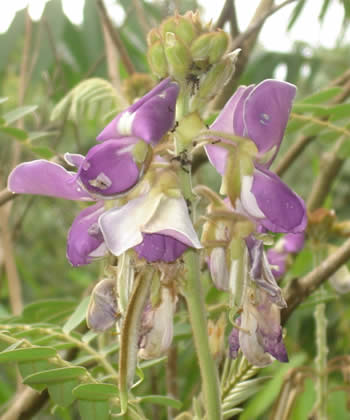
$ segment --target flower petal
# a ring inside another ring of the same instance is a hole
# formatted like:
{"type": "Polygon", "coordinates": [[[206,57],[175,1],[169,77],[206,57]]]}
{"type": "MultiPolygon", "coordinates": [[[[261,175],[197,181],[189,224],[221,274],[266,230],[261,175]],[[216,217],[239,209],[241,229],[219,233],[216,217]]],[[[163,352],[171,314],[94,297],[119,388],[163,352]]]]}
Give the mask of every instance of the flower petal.
{"type": "Polygon", "coordinates": [[[283,248],[285,252],[292,253],[297,253],[301,251],[303,249],[305,240],[305,234],[306,233],[303,232],[295,234],[291,233],[284,235],[286,236],[282,239],[283,243],[283,248]]]}
{"type": "Polygon", "coordinates": [[[296,233],[304,231],[307,224],[307,216],[304,201],[285,184],[281,181],[279,177],[267,170],[262,168],[256,168],[253,175],[253,181],[250,192],[246,188],[242,188],[241,197],[242,204],[245,210],[251,217],[256,218],[259,216],[259,221],[264,227],[273,232],[286,232],[296,233]],[[250,204],[246,196],[252,193],[255,198],[257,207],[250,204]],[[265,217],[260,219],[261,215],[256,212],[257,208],[265,217]]]}
{"type": "Polygon", "coordinates": [[[163,195],[156,210],[150,219],[143,227],[142,231],[146,233],[158,233],[170,236],[187,245],[198,249],[203,248],[194,229],[190,218],[188,212],[187,206],[185,201],[182,197],[178,198],[171,198],[163,195]]]}
{"type": "Polygon", "coordinates": [[[168,77],[159,84],[147,94],[121,113],[109,123],[96,139],[99,141],[109,140],[131,135],[138,137],[155,146],[165,133],[173,127],[174,123],[176,102],[179,91],[179,86],[168,77]]]}
{"type": "Polygon", "coordinates": [[[67,258],[73,266],[79,266],[89,264],[95,258],[104,256],[107,252],[102,235],[97,222],[104,210],[103,202],[98,202],[97,204],[90,206],[79,213],[73,222],[68,234],[67,245],[67,258]]]}
{"type": "Polygon", "coordinates": [[[271,271],[276,280],[280,279],[284,274],[286,271],[286,264],[287,256],[285,253],[281,253],[273,249],[269,249],[267,252],[267,256],[269,264],[271,267],[271,271]]]}
{"type": "Polygon", "coordinates": [[[76,174],[67,171],[61,166],[55,163],[44,160],[38,160],[30,162],[26,162],[19,165],[12,171],[8,179],[8,189],[13,192],[18,193],[50,196],[74,200],[90,201],[92,198],[90,194],[82,189],[75,181],[76,174]]]}
{"type": "Polygon", "coordinates": [[[144,258],[150,262],[161,261],[168,262],[172,262],[179,258],[188,247],[188,246],[170,236],[159,234],[153,233],[155,234],[143,234],[143,241],[138,245],[134,247],[135,250],[140,258],[144,258]]]}
{"type": "Polygon", "coordinates": [[[276,155],[280,146],[288,120],[292,105],[296,92],[296,87],[290,83],[269,79],[263,81],[254,88],[246,99],[244,106],[244,120],[247,136],[254,141],[259,151],[260,156],[275,148],[274,152],[264,166],[268,168],[276,155]]]}
{"type": "Polygon", "coordinates": [[[230,273],[227,265],[225,248],[221,247],[215,247],[211,252],[208,265],[210,270],[211,277],[214,284],[217,289],[227,291],[229,290],[230,280],[230,273]]]}
{"type": "Polygon", "coordinates": [[[69,153],[68,152],[64,154],[64,158],[67,163],[72,166],[74,166],[77,168],[79,168],[84,160],[85,158],[84,156],[80,154],[77,154],[69,153]]]}
{"type": "MultiPolygon", "coordinates": [[[[236,132],[234,130],[234,118],[237,108],[243,108],[242,97],[248,89],[248,94],[251,89],[250,87],[240,86],[224,107],[216,119],[210,127],[211,130],[228,132],[226,133],[230,134],[243,135],[243,130],[236,132]]],[[[210,144],[205,146],[206,153],[210,162],[222,176],[224,175],[228,150],[218,145],[212,145],[210,144]]]]}
{"type": "Polygon", "coordinates": [[[119,256],[129,249],[141,243],[143,239],[141,228],[145,225],[155,212],[161,199],[161,195],[151,200],[147,200],[147,195],[142,195],[128,202],[127,204],[120,208],[114,208],[104,213],[99,220],[99,224],[108,248],[114,255],[119,256]]]}
{"type": "Polygon", "coordinates": [[[123,193],[131,189],[137,182],[140,176],[140,170],[135,161],[132,153],[134,146],[141,140],[131,137],[118,140],[111,140],[95,146],[89,150],[84,161],[81,164],[77,175],[86,190],[93,194],[97,194],[100,196],[112,197],[123,193]]]}

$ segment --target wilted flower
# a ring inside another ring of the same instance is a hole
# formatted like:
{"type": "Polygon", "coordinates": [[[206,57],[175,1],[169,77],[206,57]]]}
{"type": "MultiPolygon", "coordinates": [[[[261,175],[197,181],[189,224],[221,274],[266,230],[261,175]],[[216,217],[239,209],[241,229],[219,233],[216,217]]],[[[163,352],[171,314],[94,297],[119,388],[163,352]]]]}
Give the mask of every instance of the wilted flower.
{"type": "Polygon", "coordinates": [[[119,316],[117,300],[116,301],[115,281],[111,278],[105,278],[97,283],[91,294],[89,305],[86,318],[87,324],[89,328],[95,331],[101,332],[105,331],[114,326],[119,316]]]}
{"type": "MultiPolygon", "coordinates": [[[[237,207],[270,231],[277,232],[300,232],[304,230],[307,222],[305,206],[303,200],[268,169],[277,153],[282,140],[296,90],[295,86],[288,83],[274,80],[265,80],[256,86],[240,87],[225,106],[225,107],[209,129],[248,138],[253,141],[257,149],[257,154],[254,160],[254,168],[248,169],[250,164],[239,174],[240,182],[240,193],[238,202],[234,203],[237,207]]],[[[229,173],[231,165],[227,164],[230,157],[229,149],[224,145],[231,142],[220,137],[222,143],[207,145],[206,150],[210,161],[220,174],[224,176],[227,183],[236,182],[229,173]]]]}
{"type": "Polygon", "coordinates": [[[161,292],[161,301],[154,308],[150,303],[145,307],[141,322],[141,335],[139,345],[139,357],[146,359],[151,359],[159,357],[165,354],[169,348],[171,344],[173,336],[173,319],[176,308],[177,298],[167,287],[162,287],[161,292]]]}
{"type": "Polygon", "coordinates": [[[280,310],[278,306],[271,301],[270,297],[265,291],[258,288],[249,288],[243,306],[243,311],[237,321],[237,326],[232,331],[229,338],[230,356],[233,358],[237,357],[237,353],[240,347],[248,361],[254,365],[262,367],[268,365],[275,359],[284,362],[288,362],[288,356],[283,342],[282,331],[280,324],[280,310]]]}

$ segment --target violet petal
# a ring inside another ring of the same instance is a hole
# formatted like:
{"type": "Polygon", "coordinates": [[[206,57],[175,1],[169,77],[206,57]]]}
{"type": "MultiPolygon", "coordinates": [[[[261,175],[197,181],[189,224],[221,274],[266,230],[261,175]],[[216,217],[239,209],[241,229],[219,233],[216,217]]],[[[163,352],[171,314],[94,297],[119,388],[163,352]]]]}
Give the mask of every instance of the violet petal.
{"type": "Polygon", "coordinates": [[[172,262],[179,258],[188,247],[188,246],[170,236],[159,234],[153,233],[155,234],[143,234],[143,241],[138,245],[134,247],[135,250],[140,258],[144,258],[150,262],[161,261],[168,262],[172,262]]]}
{"type": "Polygon", "coordinates": [[[102,202],[98,202],[97,204],[90,206],[79,213],[75,219],[68,233],[67,244],[67,258],[73,266],[79,266],[88,264],[94,260],[92,259],[105,255],[106,251],[102,234],[98,225],[98,219],[104,211],[104,207],[102,202]]]}
{"type": "Polygon", "coordinates": [[[82,189],[75,181],[76,174],[69,172],[61,166],[55,163],[44,160],[37,160],[30,162],[26,162],[19,165],[10,173],[8,180],[8,189],[13,192],[17,193],[50,196],[72,200],[89,201],[93,199],[90,194],[82,189]]]}
{"type": "MultiPolygon", "coordinates": [[[[296,233],[304,231],[307,224],[307,216],[304,201],[285,184],[274,173],[262,168],[259,169],[255,168],[251,192],[254,196],[258,207],[265,217],[258,220],[263,226],[273,232],[287,232],[296,233]]],[[[250,212],[250,209],[245,206],[242,199],[245,210],[254,217],[254,213],[250,212]]]]}
{"type": "Polygon", "coordinates": [[[244,112],[244,120],[247,136],[254,141],[259,151],[260,156],[275,148],[273,155],[264,166],[268,168],[276,155],[280,146],[288,120],[292,105],[296,92],[296,87],[290,83],[268,79],[262,82],[255,87],[245,101],[244,112]]]}
{"type": "Polygon", "coordinates": [[[140,175],[140,171],[134,160],[132,153],[132,149],[135,144],[139,140],[132,137],[118,140],[111,140],[95,146],[90,149],[80,167],[77,176],[86,189],[91,193],[106,196],[115,196],[131,189],[137,182],[140,175]]]}

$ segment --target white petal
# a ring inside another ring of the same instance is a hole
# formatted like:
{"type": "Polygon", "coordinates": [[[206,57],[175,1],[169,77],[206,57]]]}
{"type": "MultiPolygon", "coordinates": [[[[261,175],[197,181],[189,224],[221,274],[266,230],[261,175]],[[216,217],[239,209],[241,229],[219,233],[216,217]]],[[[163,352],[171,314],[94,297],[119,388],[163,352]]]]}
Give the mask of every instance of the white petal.
{"type": "Polygon", "coordinates": [[[198,249],[203,248],[194,229],[190,218],[185,200],[182,198],[170,198],[164,195],[162,195],[157,209],[150,220],[143,226],[143,232],[148,233],[159,233],[171,236],[187,245],[198,249]]]}
{"type": "Polygon", "coordinates": [[[117,124],[117,129],[118,133],[124,135],[128,135],[132,134],[132,126],[136,113],[130,113],[129,111],[125,111],[121,116],[117,124]]]}
{"type": "Polygon", "coordinates": [[[99,224],[107,246],[108,248],[114,255],[119,256],[129,249],[141,243],[143,239],[142,233],[143,229],[142,228],[149,220],[155,212],[159,204],[162,195],[160,195],[150,200],[144,195],[130,201],[124,206],[120,208],[115,208],[108,211],[99,218],[99,224]]]}
{"type": "Polygon", "coordinates": [[[213,249],[210,255],[210,272],[214,286],[220,290],[228,291],[229,287],[229,273],[227,265],[225,249],[222,247],[218,247],[213,249]]]}
{"type": "Polygon", "coordinates": [[[252,217],[259,218],[264,218],[266,217],[259,207],[257,203],[256,199],[254,195],[251,191],[253,182],[253,176],[243,176],[241,190],[241,202],[244,208],[252,217]]]}

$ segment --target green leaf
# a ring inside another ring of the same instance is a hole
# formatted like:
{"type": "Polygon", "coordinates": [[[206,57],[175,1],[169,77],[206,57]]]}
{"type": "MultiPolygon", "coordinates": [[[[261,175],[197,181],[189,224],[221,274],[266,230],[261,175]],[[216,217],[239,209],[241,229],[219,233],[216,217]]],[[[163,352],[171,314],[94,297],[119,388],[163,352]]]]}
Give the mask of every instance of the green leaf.
{"type": "Polygon", "coordinates": [[[31,304],[27,305],[24,309],[21,317],[26,323],[47,322],[53,318],[57,319],[60,314],[64,314],[64,316],[69,312],[73,311],[77,302],[72,300],[66,299],[49,299],[45,300],[37,301],[31,304]]]}
{"type": "Polygon", "coordinates": [[[107,401],[92,401],[80,400],[78,405],[81,418],[85,420],[109,420],[109,405],[107,401]]]}
{"type": "Polygon", "coordinates": [[[32,146],[31,145],[30,150],[40,157],[48,160],[54,157],[55,156],[55,152],[48,147],[44,146],[32,146]]]}
{"type": "Polygon", "coordinates": [[[98,384],[82,384],[76,387],[73,391],[74,396],[79,400],[98,401],[102,401],[107,400],[111,398],[118,397],[119,393],[117,386],[110,384],[104,384],[100,383],[98,384]]]}
{"type": "Polygon", "coordinates": [[[224,420],[227,419],[229,419],[234,416],[239,414],[244,411],[243,410],[242,408],[234,408],[227,411],[224,411],[223,416],[224,420]]]}
{"type": "Polygon", "coordinates": [[[347,103],[343,104],[338,104],[333,106],[328,109],[328,112],[330,116],[331,121],[335,121],[347,118],[349,118],[350,114],[350,103],[347,103]]]}
{"type": "Polygon", "coordinates": [[[5,120],[7,124],[11,124],[16,121],[22,118],[28,114],[33,112],[39,107],[36,105],[33,105],[29,106],[23,106],[15,109],[3,115],[3,117],[5,120]]]}
{"type": "Polygon", "coordinates": [[[306,136],[314,136],[318,134],[324,130],[325,128],[326,127],[317,123],[312,123],[303,128],[303,134],[306,136]]]}
{"type": "Polygon", "coordinates": [[[24,348],[7,351],[6,350],[0,353],[0,363],[13,362],[32,361],[36,360],[47,359],[56,355],[56,350],[50,347],[33,347],[31,348],[24,348]]]}
{"type": "Polygon", "coordinates": [[[328,114],[327,113],[328,109],[325,106],[313,104],[303,103],[298,103],[293,106],[292,111],[292,112],[301,113],[311,112],[317,115],[323,116],[328,114]]]}
{"type": "Polygon", "coordinates": [[[37,132],[30,132],[28,136],[28,140],[33,141],[40,139],[44,137],[52,136],[58,133],[56,132],[58,131],[39,131],[37,132]]]}
{"type": "Polygon", "coordinates": [[[150,395],[139,398],[139,401],[142,402],[160,405],[174,408],[178,410],[182,407],[182,402],[178,400],[168,397],[160,395],[150,395]]]}
{"type": "Polygon", "coordinates": [[[14,127],[10,127],[2,126],[0,124],[0,132],[12,137],[16,138],[18,140],[22,141],[27,140],[28,136],[28,135],[25,131],[14,127]]]}
{"type": "Polygon", "coordinates": [[[90,296],[86,296],[80,303],[73,313],[64,325],[63,327],[63,331],[65,334],[69,334],[72,330],[79,326],[85,320],[87,309],[89,304],[90,296]]]}
{"type": "Polygon", "coordinates": [[[289,31],[294,25],[301,12],[305,5],[305,0],[300,0],[296,5],[292,13],[292,15],[289,22],[287,27],[287,31],[289,31]]]}
{"type": "MultiPolygon", "coordinates": [[[[22,378],[25,378],[36,373],[49,370],[51,369],[55,369],[56,367],[55,365],[51,364],[46,360],[34,360],[36,361],[32,361],[20,362],[18,365],[22,378]]],[[[35,390],[41,391],[46,388],[46,384],[31,384],[32,388],[37,389],[35,390]]]]}
{"type": "Polygon", "coordinates": [[[141,362],[139,365],[140,368],[143,369],[151,367],[161,363],[166,360],[167,360],[167,356],[163,356],[155,359],[149,360],[148,360],[141,362]]]}
{"type": "Polygon", "coordinates": [[[342,88],[338,87],[331,87],[333,88],[326,89],[304,98],[302,102],[305,104],[317,104],[326,102],[338,94],[342,91],[342,88]]]}
{"type": "Polygon", "coordinates": [[[86,374],[86,369],[82,367],[68,367],[53,369],[48,370],[33,374],[29,376],[24,379],[24,383],[31,385],[34,384],[53,384],[67,381],[75,379],[80,377],[86,374]]]}
{"type": "Polygon", "coordinates": [[[48,386],[48,391],[50,396],[54,403],[58,405],[63,407],[67,407],[72,404],[75,399],[76,399],[73,393],[72,394],[73,389],[77,386],[79,382],[75,379],[67,381],[62,383],[52,384],[48,386]]]}
{"type": "Polygon", "coordinates": [[[344,141],[340,148],[337,152],[337,156],[342,159],[346,159],[350,157],[350,139],[346,139],[348,140],[344,141]]]}
{"type": "Polygon", "coordinates": [[[290,119],[287,125],[286,132],[287,133],[289,134],[299,130],[307,124],[308,124],[308,121],[301,120],[295,119],[297,118],[293,118],[291,119],[290,119]]]}

